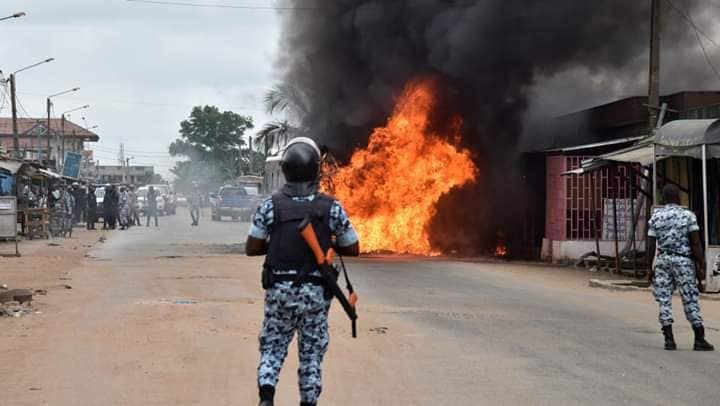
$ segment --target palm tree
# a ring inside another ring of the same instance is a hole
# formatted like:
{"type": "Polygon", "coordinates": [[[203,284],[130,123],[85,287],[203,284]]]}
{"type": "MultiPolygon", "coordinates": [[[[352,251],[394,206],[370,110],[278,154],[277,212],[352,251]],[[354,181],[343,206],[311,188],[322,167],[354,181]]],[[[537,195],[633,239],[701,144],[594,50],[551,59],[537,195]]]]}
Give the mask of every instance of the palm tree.
{"type": "Polygon", "coordinates": [[[303,123],[310,114],[309,102],[306,96],[299,90],[293,86],[288,84],[278,84],[269,90],[265,97],[264,101],[266,109],[269,114],[280,113],[285,113],[286,120],[277,120],[266,124],[258,134],[256,140],[256,145],[264,144],[265,153],[266,157],[270,151],[275,148],[279,149],[289,141],[289,139],[303,132],[304,127],[303,123]]]}

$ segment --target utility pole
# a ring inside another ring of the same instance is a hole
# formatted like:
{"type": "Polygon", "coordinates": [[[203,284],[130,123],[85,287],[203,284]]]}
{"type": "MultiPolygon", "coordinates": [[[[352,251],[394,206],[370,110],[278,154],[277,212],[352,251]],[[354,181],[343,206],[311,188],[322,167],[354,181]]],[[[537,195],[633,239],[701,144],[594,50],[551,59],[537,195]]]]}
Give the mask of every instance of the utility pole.
{"type": "MultiPolygon", "coordinates": [[[[46,105],[47,111],[47,139],[46,146],[47,150],[46,150],[48,165],[49,166],[51,158],[51,113],[52,103],[50,98],[48,96],[46,105]]],[[[57,167],[57,162],[56,165],[57,167]]]]}
{"type": "Polygon", "coordinates": [[[652,0],[651,30],[650,53],[649,82],[649,127],[648,125],[649,134],[652,135],[657,125],[657,117],[660,106],[659,96],[660,90],[659,78],[660,68],[660,62],[661,40],[660,36],[661,16],[661,0],[652,0]]]}
{"type": "Polygon", "coordinates": [[[62,114],[61,121],[61,136],[62,140],[61,143],[61,149],[60,153],[59,160],[61,163],[64,172],[64,166],[65,144],[65,114],[62,114]]]}
{"type": "MultiPolygon", "coordinates": [[[[660,37],[661,17],[661,0],[652,0],[651,22],[650,57],[649,76],[649,95],[648,106],[649,112],[648,135],[654,135],[657,127],[657,117],[660,106],[659,96],[660,88],[659,80],[660,68],[660,59],[661,41],[660,37]]],[[[653,160],[653,185],[652,189],[653,193],[653,201],[656,205],[659,202],[657,190],[657,161],[655,157],[655,150],[653,150],[654,157],[653,160]]]]}
{"type": "Polygon", "coordinates": [[[12,118],[13,136],[13,157],[20,160],[20,151],[18,130],[17,115],[16,88],[15,77],[14,73],[10,75],[11,101],[12,118]]]}

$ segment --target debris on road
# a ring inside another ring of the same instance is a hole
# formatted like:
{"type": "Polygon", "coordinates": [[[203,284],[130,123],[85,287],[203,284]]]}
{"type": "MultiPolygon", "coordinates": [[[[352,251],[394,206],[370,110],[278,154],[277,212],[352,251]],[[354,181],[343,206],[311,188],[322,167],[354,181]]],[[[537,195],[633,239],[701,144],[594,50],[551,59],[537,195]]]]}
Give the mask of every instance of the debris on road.
{"type": "Polygon", "coordinates": [[[30,302],[32,299],[33,292],[29,290],[25,289],[14,289],[8,290],[2,289],[4,290],[0,290],[0,303],[6,303],[15,301],[21,303],[30,302]]]}
{"type": "Polygon", "coordinates": [[[0,292],[0,317],[20,317],[26,314],[32,313],[36,310],[31,307],[33,292],[27,289],[2,289],[0,292]]]}

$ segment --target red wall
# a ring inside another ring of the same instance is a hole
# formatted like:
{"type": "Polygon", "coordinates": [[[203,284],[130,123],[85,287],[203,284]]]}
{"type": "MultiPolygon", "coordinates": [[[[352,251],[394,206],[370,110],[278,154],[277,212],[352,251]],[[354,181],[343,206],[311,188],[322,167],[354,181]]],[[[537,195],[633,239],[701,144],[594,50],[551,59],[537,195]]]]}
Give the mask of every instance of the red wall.
{"type": "Polygon", "coordinates": [[[562,156],[547,156],[546,161],[546,224],[545,228],[546,232],[546,238],[557,241],[564,241],[566,238],[566,189],[565,185],[566,177],[560,176],[566,169],[566,157],[562,156]]]}

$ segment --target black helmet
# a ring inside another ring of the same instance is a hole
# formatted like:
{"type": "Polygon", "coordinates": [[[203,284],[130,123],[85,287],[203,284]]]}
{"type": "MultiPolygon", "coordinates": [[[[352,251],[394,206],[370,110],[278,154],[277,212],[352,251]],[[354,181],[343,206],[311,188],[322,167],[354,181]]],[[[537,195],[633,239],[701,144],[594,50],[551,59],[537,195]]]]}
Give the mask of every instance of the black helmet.
{"type": "Polygon", "coordinates": [[[321,153],[315,142],[311,139],[306,137],[298,137],[291,140],[286,147],[284,151],[280,162],[283,174],[287,182],[312,182],[318,179],[320,168],[321,153]]]}

